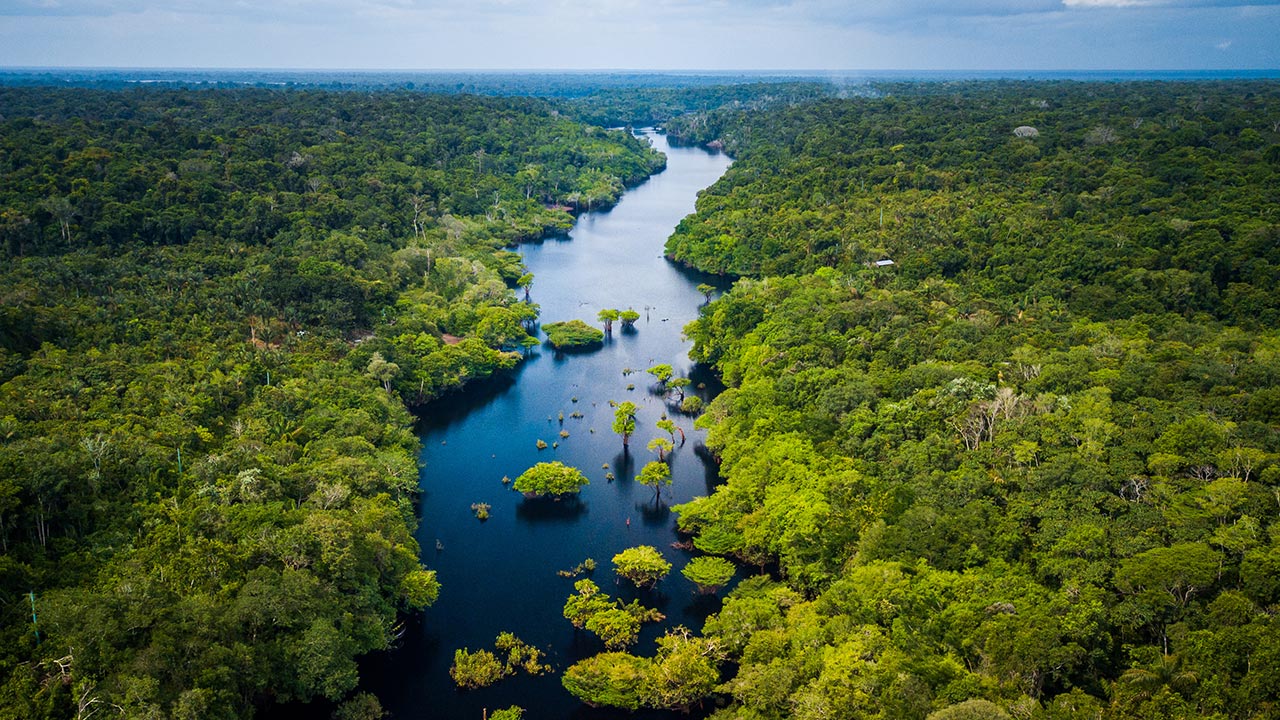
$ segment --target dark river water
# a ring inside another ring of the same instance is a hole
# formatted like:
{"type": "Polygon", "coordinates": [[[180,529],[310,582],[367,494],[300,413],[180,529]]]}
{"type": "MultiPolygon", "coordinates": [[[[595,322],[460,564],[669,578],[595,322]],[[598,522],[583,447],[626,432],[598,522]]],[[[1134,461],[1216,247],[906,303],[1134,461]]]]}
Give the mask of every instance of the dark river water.
{"type": "Polygon", "coordinates": [[[633,331],[623,332],[618,324],[602,349],[584,354],[559,354],[544,345],[508,377],[491,380],[428,407],[422,420],[421,524],[418,534],[426,567],[436,570],[443,588],[437,603],[408,624],[399,647],[363,662],[364,688],[376,694],[394,718],[482,719],[485,712],[520,704],[528,719],[617,717],[621,712],[586,708],[560,687],[559,674],[572,663],[604,649],[592,635],[575,631],[561,613],[574,581],[556,575],[590,557],[599,564],[591,578],[606,592],[628,600],[636,597],[667,614],[665,623],[646,626],[634,653],[651,654],[660,631],[678,624],[698,628],[705,616],[719,608],[719,597],[699,597],[679,572],[691,555],[671,546],[677,538],[671,506],[709,492],[718,475],[701,450],[703,435],[654,392],[646,367],[665,362],[714,392],[714,380],[692,368],[681,332],[705,299],[694,287],[707,279],[673,265],[662,257],[663,244],[681,218],[693,211],[697,192],[715,182],[731,163],[726,156],[695,148],[670,147],[662,135],[648,134],[653,145],[669,156],[666,170],[626,193],[613,210],[583,214],[569,235],[520,248],[534,278],[531,299],[540,305],[542,323],[578,318],[597,326],[596,314],[602,307],[633,308],[642,314],[633,331]],[[457,691],[448,674],[455,648],[492,649],[495,637],[505,630],[544,650],[557,672],[537,678],[518,675],[483,690],[457,691]],[[555,460],[578,467],[591,479],[576,502],[528,502],[502,484],[538,462],[555,460]],[[673,453],[671,485],[656,504],[653,490],[634,481],[641,465],[656,457],[645,448],[651,438],[667,435],[653,425],[666,411],[684,430],[688,441],[673,453]],[[616,584],[611,557],[621,550],[641,543],[657,547],[675,567],[655,590],[638,593],[628,584],[616,584]],[[633,400],[640,408],[628,454],[610,428],[613,416],[609,401],[633,400]],[[479,522],[469,508],[478,501],[492,505],[490,520],[479,522]],[[538,439],[560,447],[537,450],[538,439]]]}

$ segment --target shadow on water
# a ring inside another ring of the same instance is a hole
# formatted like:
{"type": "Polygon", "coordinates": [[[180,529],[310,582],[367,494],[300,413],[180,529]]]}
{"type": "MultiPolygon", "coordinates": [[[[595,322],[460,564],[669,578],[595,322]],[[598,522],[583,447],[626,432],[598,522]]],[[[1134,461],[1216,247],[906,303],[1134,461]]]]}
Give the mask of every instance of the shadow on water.
{"type": "Polygon", "coordinates": [[[692,595],[690,601],[682,608],[683,616],[697,618],[700,623],[705,622],[706,618],[720,610],[722,602],[719,596],[721,593],[706,594],[698,592],[692,595]]]}
{"type": "Polygon", "coordinates": [[[525,498],[516,508],[516,517],[522,522],[575,522],[587,513],[587,504],[575,497],[559,500],[548,498],[525,498]]]}
{"type": "Polygon", "coordinates": [[[704,479],[706,490],[706,495],[712,493],[716,487],[722,483],[719,471],[719,461],[711,451],[704,444],[699,444],[694,447],[694,453],[702,462],[704,473],[704,479]]]}
{"type": "Polygon", "coordinates": [[[635,508],[645,526],[658,527],[669,523],[672,516],[672,512],[669,506],[663,501],[655,502],[651,496],[648,501],[635,503],[635,508]]]}
{"type": "Polygon", "coordinates": [[[470,383],[464,390],[451,393],[415,410],[415,429],[420,436],[429,430],[440,431],[466,419],[474,413],[506,395],[514,389],[520,376],[539,357],[535,355],[528,358],[512,369],[495,373],[488,378],[470,383]]]}

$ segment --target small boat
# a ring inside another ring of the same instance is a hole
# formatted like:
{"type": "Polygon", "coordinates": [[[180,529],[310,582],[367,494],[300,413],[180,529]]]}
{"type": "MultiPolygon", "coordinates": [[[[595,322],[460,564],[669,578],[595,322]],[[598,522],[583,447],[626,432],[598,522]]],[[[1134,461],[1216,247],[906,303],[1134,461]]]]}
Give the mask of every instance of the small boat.
{"type": "Polygon", "coordinates": [[[437,539],[436,542],[436,551],[439,552],[443,551],[444,547],[444,545],[441,540],[437,539]]]}

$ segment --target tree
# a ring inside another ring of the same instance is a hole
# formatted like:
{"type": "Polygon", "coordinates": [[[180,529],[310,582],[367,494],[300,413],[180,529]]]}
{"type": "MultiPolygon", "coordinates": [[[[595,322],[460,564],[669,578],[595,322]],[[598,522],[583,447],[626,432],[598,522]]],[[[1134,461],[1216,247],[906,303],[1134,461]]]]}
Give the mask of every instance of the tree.
{"type": "Polygon", "coordinates": [[[664,416],[655,423],[656,427],[662,431],[667,432],[673,445],[675,441],[675,434],[678,430],[681,436],[681,445],[683,446],[685,439],[685,435],[683,429],[678,426],[671,420],[664,416]]]}
{"type": "Polygon", "coordinates": [[[637,406],[632,401],[624,401],[615,405],[615,416],[611,429],[622,437],[624,449],[628,446],[630,437],[636,427],[637,406]]]}
{"type": "Polygon", "coordinates": [[[549,496],[558,496],[580,492],[581,487],[589,484],[588,478],[577,469],[557,461],[539,463],[528,469],[513,481],[513,488],[528,497],[549,496]]]}
{"type": "Polygon", "coordinates": [[[592,614],[586,621],[585,628],[599,637],[604,643],[606,648],[610,650],[617,650],[624,649],[637,641],[641,624],[640,620],[621,607],[611,606],[592,614]]]}
{"type": "Polygon", "coordinates": [[[685,399],[686,395],[686,388],[692,384],[692,380],[687,377],[675,377],[670,380],[667,385],[669,390],[674,391],[678,394],[678,401],[682,403],[685,399]]]}
{"type": "Polygon", "coordinates": [[[450,676],[458,687],[465,689],[474,689],[487,687],[507,676],[506,668],[493,652],[486,650],[479,650],[473,653],[464,648],[456,650],[453,663],[449,670],[450,676]]]}
{"type": "MultiPolygon", "coordinates": [[[[655,489],[655,503],[659,500],[662,486],[670,486],[672,482],[670,468],[665,462],[657,461],[651,461],[645,465],[636,480],[642,484],[655,489]]],[[[670,443],[666,439],[656,438],[653,442],[670,443]]]]}
{"type": "Polygon", "coordinates": [[[575,582],[574,586],[576,593],[568,598],[563,609],[563,616],[571,622],[576,629],[584,629],[588,620],[595,614],[613,607],[613,601],[608,595],[601,592],[597,584],[589,579],[582,579],[575,582]]]}
{"type": "Polygon", "coordinates": [[[1000,707],[985,699],[971,699],[957,704],[951,705],[928,715],[926,720],[1011,720],[1011,716],[1000,707]]]}
{"type": "Polygon", "coordinates": [[[630,581],[638,587],[652,587],[670,572],[672,564],[664,559],[657,549],[651,546],[643,545],[626,549],[615,555],[612,559],[615,566],[615,570],[618,575],[630,581]]]}
{"type": "Polygon", "coordinates": [[[657,451],[659,456],[659,461],[665,461],[666,457],[666,453],[670,452],[674,448],[674,444],[670,439],[658,437],[650,440],[647,447],[650,451],[657,451]]]}
{"type": "Polygon", "coordinates": [[[722,558],[710,556],[701,556],[691,559],[681,571],[682,575],[698,586],[699,592],[706,594],[713,594],[721,587],[728,583],[735,573],[735,566],[729,561],[722,558]]]}
{"type": "Polygon", "coordinates": [[[653,376],[662,390],[666,390],[668,380],[670,380],[673,374],[673,367],[669,364],[663,363],[648,368],[647,372],[653,376]]]}
{"type": "Polygon", "coordinates": [[[420,609],[432,605],[438,597],[440,586],[434,571],[419,568],[406,574],[401,584],[401,595],[409,608],[420,609]]]}
{"type": "Polygon", "coordinates": [[[630,308],[619,313],[619,316],[624,328],[633,328],[635,322],[640,318],[640,313],[630,308]]]}
{"type": "Polygon", "coordinates": [[[624,652],[605,652],[575,663],[566,670],[562,678],[562,684],[570,693],[583,702],[593,707],[608,706],[634,711],[641,707],[641,698],[645,693],[652,663],[649,659],[634,656],[624,652]]]}
{"type": "Polygon", "coordinates": [[[658,640],[658,652],[649,674],[649,680],[644,686],[642,701],[646,706],[658,709],[687,710],[711,694],[719,683],[719,652],[714,642],[705,638],[695,637],[685,628],[678,626],[658,640]]]}
{"type": "Polygon", "coordinates": [[[598,319],[604,323],[605,333],[611,333],[613,328],[613,322],[619,319],[620,314],[618,310],[606,308],[599,311],[598,315],[598,319]]]}
{"type": "Polygon", "coordinates": [[[601,591],[595,583],[588,579],[575,582],[576,593],[568,598],[563,609],[563,615],[578,629],[585,629],[597,635],[609,649],[621,649],[635,642],[642,623],[661,621],[665,616],[656,610],[645,607],[636,601],[624,605],[601,591]]]}
{"type": "Polygon", "coordinates": [[[369,693],[361,692],[340,704],[332,715],[333,720],[379,720],[386,717],[386,713],[377,697],[369,693]]]}
{"type": "Polygon", "coordinates": [[[380,352],[374,352],[366,369],[366,374],[382,383],[385,390],[390,394],[392,380],[400,374],[400,367],[395,363],[386,361],[380,352]]]}
{"type": "Polygon", "coordinates": [[[715,291],[715,287],[706,283],[701,283],[696,286],[696,291],[704,295],[705,302],[709,303],[711,300],[711,294],[715,291]]]}

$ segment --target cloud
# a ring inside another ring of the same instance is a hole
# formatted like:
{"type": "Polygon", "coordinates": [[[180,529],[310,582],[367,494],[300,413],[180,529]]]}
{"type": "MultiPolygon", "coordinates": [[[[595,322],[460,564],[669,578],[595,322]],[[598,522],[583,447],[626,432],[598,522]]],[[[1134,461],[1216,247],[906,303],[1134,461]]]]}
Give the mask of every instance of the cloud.
{"type": "Polygon", "coordinates": [[[1280,67],[1280,0],[802,0],[0,0],[0,65],[78,65],[228,67],[781,69],[1174,68],[1233,63],[1243,67],[1280,67]]]}
{"type": "Polygon", "coordinates": [[[1280,5],[1276,0],[1062,0],[1063,5],[1070,8],[1172,8],[1192,9],[1199,8],[1218,8],[1222,9],[1252,7],[1275,7],[1280,5]]]}

